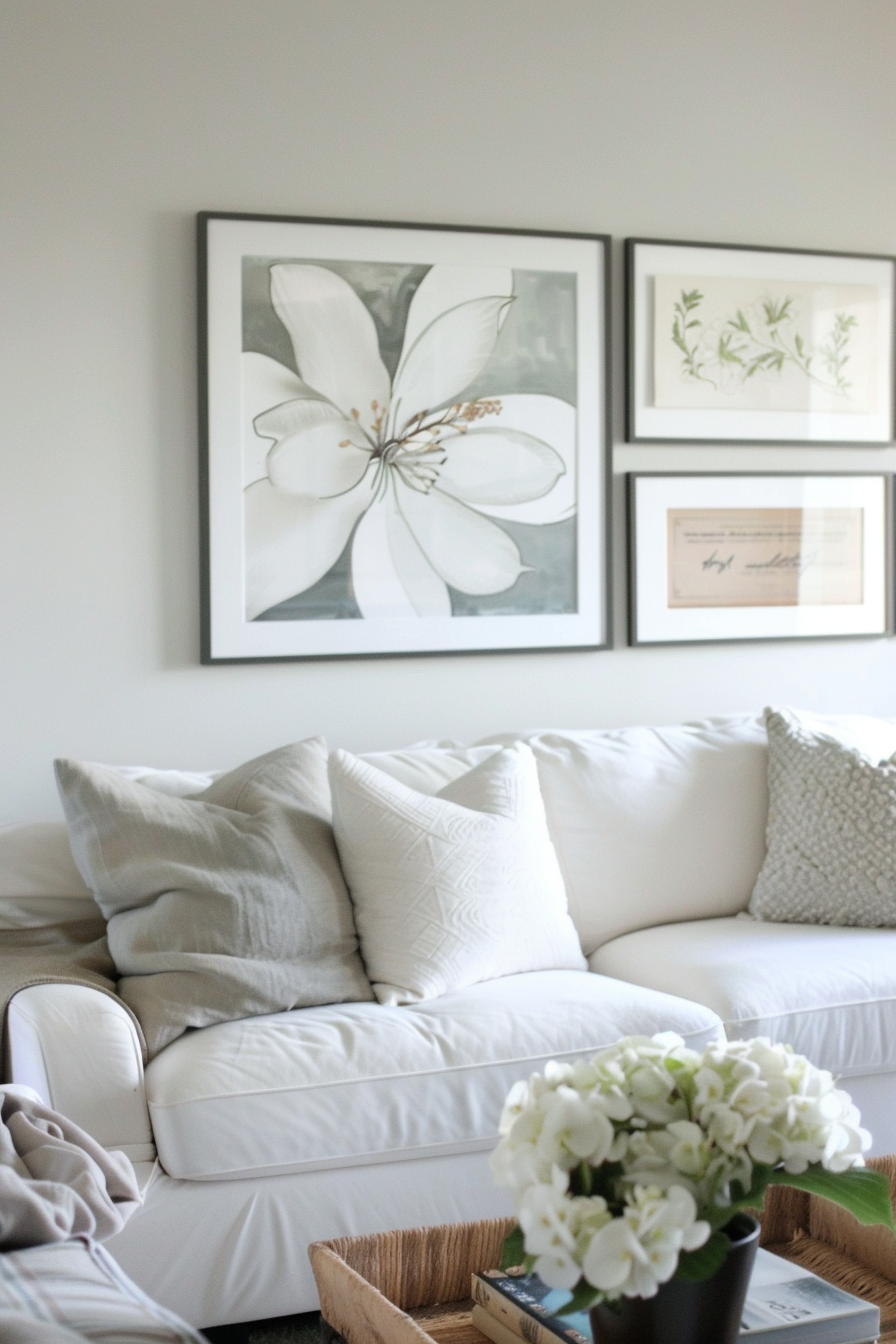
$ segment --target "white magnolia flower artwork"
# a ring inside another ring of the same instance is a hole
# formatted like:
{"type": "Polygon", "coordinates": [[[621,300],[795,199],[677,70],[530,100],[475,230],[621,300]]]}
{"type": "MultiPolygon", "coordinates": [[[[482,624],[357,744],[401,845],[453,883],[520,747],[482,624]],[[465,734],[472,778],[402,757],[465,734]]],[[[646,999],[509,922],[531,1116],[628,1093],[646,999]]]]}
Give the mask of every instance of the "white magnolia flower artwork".
{"type": "Polygon", "coordinates": [[[251,622],[312,589],[347,555],[356,617],[451,618],[459,599],[511,593],[537,566],[513,534],[516,523],[543,529],[575,518],[577,509],[576,406],[540,387],[521,390],[519,377],[510,390],[490,382],[496,349],[517,296],[513,269],[436,263],[425,270],[410,299],[397,353],[381,348],[384,327],[351,282],[324,261],[286,260],[268,264],[270,304],[288,338],[282,359],[252,348],[242,354],[245,583],[245,617],[251,622]]]}

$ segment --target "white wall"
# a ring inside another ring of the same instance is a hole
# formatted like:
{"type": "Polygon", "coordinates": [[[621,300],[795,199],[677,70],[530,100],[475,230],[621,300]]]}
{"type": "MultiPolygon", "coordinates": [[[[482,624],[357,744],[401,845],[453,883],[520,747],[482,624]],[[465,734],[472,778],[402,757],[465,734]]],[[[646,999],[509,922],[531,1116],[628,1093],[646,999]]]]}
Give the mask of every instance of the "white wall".
{"type": "MultiPolygon", "coordinates": [[[[511,727],[670,721],[774,703],[896,714],[896,640],[632,650],[625,647],[621,478],[617,477],[617,647],[615,651],[199,667],[193,217],[201,209],[430,221],[896,253],[896,6],[886,0],[530,0],[5,0],[0,3],[2,245],[0,399],[0,818],[56,813],[50,761],[59,754],[122,762],[225,765],[314,731],[355,750],[442,734],[466,739],[511,727]]],[[[614,469],[894,469],[896,450],[616,447],[614,469]]],[[[616,437],[622,439],[621,242],[614,257],[616,437]]]]}

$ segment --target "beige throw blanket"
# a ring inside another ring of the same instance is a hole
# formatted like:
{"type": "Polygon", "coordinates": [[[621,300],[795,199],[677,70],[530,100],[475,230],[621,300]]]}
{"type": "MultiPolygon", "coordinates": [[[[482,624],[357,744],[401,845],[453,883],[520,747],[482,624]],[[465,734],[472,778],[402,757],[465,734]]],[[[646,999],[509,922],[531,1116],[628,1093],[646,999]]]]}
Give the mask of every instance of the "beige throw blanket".
{"type": "Polygon", "coordinates": [[[6,1251],[86,1235],[103,1241],[120,1230],[141,1201],[133,1169],[124,1153],[108,1152],[75,1124],[42,1104],[29,1088],[8,1086],[0,1091],[0,1250],[6,1251]]]}
{"type": "Polygon", "coordinates": [[[115,998],[133,1019],[145,1058],[143,1033],[133,1013],[116,995],[117,972],[109,952],[103,919],[97,918],[32,928],[4,929],[0,935],[0,1016],[3,1022],[2,1050],[0,1054],[0,1083],[8,1081],[10,1076],[7,1054],[6,1012],[10,999],[23,988],[42,983],[70,983],[90,986],[115,998]]]}

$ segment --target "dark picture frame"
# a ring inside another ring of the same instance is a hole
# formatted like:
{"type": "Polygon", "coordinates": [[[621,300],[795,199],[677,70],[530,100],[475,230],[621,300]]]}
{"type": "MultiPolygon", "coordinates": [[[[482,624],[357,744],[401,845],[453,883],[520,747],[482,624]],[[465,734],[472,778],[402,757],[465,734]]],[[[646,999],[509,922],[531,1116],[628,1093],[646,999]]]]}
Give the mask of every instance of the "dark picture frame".
{"type": "Polygon", "coordinates": [[[207,663],[605,647],[610,645],[609,239],[606,235],[211,212],[198,215],[202,662],[207,663]]]}
{"type": "Polygon", "coordinates": [[[892,632],[892,477],[887,473],[654,473],[628,473],[630,645],[650,645],[777,639],[881,637],[892,632]]]}
{"type": "Polygon", "coordinates": [[[891,442],[894,436],[894,331],[896,258],[890,256],[636,238],[625,242],[627,353],[626,437],[629,442],[683,442],[871,445],[891,442]]]}

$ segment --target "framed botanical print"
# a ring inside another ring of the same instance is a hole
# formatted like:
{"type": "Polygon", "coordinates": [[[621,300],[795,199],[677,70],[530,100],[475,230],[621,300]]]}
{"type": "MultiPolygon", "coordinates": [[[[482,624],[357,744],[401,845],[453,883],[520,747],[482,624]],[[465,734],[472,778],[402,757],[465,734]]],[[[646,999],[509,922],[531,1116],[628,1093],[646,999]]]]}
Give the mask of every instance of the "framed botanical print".
{"type": "Polygon", "coordinates": [[[630,643],[639,644],[886,634],[890,628],[890,478],[885,474],[635,474],[628,475],[630,539],[630,643]]]}
{"type": "Polygon", "coordinates": [[[879,444],[893,440],[894,424],[894,259],[890,257],[628,239],[626,245],[628,345],[627,436],[630,441],[744,442],[879,444]]]}
{"type": "Polygon", "coordinates": [[[203,540],[202,659],[209,662],[605,646],[609,641],[609,569],[607,381],[608,241],[604,236],[206,213],[198,219],[203,540]]]}

